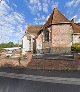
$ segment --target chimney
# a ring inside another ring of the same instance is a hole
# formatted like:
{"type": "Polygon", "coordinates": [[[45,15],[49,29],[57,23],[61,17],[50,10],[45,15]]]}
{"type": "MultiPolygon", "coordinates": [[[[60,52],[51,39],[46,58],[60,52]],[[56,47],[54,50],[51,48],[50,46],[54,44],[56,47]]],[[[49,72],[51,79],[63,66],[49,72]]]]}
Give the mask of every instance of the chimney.
{"type": "Polygon", "coordinates": [[[73,23],[75,23],[75,18],[74,18],[70,21],[73,23]]]}
{"type": "Polygon", "coordinates": [[[76,23],[76,20],[77,16],[74,16],[71,21],[72,23],[76,23]]]}

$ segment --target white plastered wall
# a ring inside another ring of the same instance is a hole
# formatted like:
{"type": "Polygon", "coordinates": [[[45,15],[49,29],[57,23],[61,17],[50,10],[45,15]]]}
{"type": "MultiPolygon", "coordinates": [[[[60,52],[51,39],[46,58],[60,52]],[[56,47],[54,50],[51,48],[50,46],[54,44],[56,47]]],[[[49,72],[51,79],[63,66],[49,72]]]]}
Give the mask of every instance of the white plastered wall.
{"type": "Polygon", "coordinates": [[[73,44],[78,43],[80,44],[80,33],[78,34],[73,34],[73,44]]]}
{"type": "Polygon", "coordinates": [[[23,40],[23,48],[22,53],[25,54],[28,50],[29,52],[29,47],[30,49],[29,44],[29,40],[28,40],[26,35],[25,35],[22,40],[23,40]]]}

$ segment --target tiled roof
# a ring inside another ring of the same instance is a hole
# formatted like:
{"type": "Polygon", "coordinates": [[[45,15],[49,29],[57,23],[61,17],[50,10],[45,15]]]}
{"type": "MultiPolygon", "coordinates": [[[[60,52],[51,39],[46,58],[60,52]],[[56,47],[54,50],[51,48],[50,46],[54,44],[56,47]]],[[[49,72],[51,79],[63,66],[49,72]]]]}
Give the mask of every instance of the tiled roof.
{"type": "Polygon", "coordinates": [[[37,34],[40,30],[42,27],[43,26],[34,26],[30,25],[27,27],[27,31],[31,34],[37,34]]]}
{"type": "Polygon", "coordinates": [[[72,23],[73,31],[75,33],[80,33],[80,25],[76,23],[72,23]]]}
{"type": "Polygon", "coordinates": [[[52,24],[63,23],[70,23],[70,22],[60,11],[56,8],[54,8],[54,10],[50,16],[48,20],[44,25],[44,27],[46,27],[52,24]]]}
{"type": "Polygon", "coordinates": [[[31,34],[34,34],[35,35],[42,29],[49,26],[49,25],[54,24],[67,23],[71,23],[73,28],[74,33],[80,33],[80,25],[76,23],[73,23],[66,18],[57,8],[54,8],[54,10],[50,16],[47,22],[42,26],[34,26],[30,25],[27,27],[27,31],[31,34]]]}
{"type": "Polygon", "coordinates": [[[47,22],[42,26],[35,26],[29,25],[27,29],[28,32],[32,34],[37,34],[41,28],[47,27],[48,26],[52,24],[65,22],[69,22],[70,21],[66,18],[65,17],[61,12],[60,14],[60,11],[56,8],[54,8],[54,10],[52,14],[50,16],[47,22]]]}

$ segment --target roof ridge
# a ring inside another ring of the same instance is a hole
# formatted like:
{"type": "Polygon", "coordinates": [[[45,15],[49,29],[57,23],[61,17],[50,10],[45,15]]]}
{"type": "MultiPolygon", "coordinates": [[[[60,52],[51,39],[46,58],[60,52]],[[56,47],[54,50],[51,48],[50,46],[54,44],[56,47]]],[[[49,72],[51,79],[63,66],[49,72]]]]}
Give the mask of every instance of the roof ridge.
{"type": "Polygon", "coordinates": [[[76,23],[71,23],[74,31],[74,33],[80,33],[80,25],[79,25],[76,23]]]}
{"type": "Polygon", "coordinates": [[[78,23],[73,23],[75,24],[79,26],[80,26],[80,24],[78,23]]]}
{"type": "Polygon", "coordinates": [[[70,20],[67,19],[64,15],[64,14],[59,11],[58,8],[54,8],[54,9],[47,21],[43,26],[46,27],[52,24],[61,23],[65,23],[66,22],[70,23],[70,20]],[[59,17],[60,17],[60,18],[59,19],[59,17]]]}
{"type": "MultiPolygon", "coordinates": [[[[65,16],[62,12],[60,12],[58,8],[54,8],[54,14],[56,9],[65,19],[66,19],[70,22],[71,21],[67,18],[65,16]]],[[[53,17],[54,17],[54,16],[53,15],[53,17]]]]}

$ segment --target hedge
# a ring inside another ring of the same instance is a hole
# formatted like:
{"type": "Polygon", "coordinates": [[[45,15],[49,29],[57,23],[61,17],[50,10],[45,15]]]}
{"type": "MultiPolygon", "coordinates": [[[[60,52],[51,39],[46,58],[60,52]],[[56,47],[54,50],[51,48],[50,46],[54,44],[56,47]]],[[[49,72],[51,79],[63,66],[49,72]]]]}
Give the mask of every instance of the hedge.
{"type": "Polygon", "coordinates": [[[80,44],[73,44],[71,48],[72,51],[80,52],[80,44]]]}

